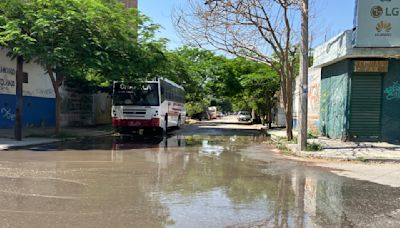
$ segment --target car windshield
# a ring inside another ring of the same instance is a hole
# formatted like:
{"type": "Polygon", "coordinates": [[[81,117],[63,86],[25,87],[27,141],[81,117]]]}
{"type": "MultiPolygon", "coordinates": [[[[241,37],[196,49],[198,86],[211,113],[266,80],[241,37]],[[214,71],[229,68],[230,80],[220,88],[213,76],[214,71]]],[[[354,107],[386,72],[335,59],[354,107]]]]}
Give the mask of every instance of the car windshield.
{"type": "Polygon", "coordinates": [[[158,83],[148,83],[137,87],[127,86],[120,83],[114,83],[113,101],[113,105],[125,105],[148,106],[158,106],[159,102],[158,83]]]}
{"type": "Polygon", "coordinates": [[[239,115],[249,115],[249,112],[245,111],[241,111],[240,113],[239,111],[239,115]]]}

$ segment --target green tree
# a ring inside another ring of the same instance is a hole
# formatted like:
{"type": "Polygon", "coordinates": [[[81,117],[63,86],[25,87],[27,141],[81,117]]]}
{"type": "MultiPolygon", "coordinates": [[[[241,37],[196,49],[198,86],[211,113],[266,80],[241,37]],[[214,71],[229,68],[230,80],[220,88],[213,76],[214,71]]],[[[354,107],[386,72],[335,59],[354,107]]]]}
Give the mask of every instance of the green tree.
{"type": "Polygon", "coordinates": [[[251,109],[258,110],[261,114],[265,114],[272,106],[274,96],[279,86],[279,78],[273,70],[268,66],[241,58],[235,58],[231,59],[224,56],[219,56],[210,51],[196,48],[187,47],[183,47],[173,51],[167,52],[165,65],[161,66],[160,74],[183,85],[186,90],[187,106],[187,111],[190,116],[202,112],[213,103],[221,108],[225,111],[231,111],[233,105],[238,109],[251,109]]]}
{"type": "Polygon", "coordinates": [[[99,81],[125,80],[131,82],[139,80],[149,75],[156,64],[165,58],[159,48],[162,42],[157,42],[154,38],[154,31],[159,27],[150,23],[147,17],[139,14],[135,11],[125,9],[121,4],[114,1],[90,0],[6,0],[0,3],[1,12],[0,21],[0,45],[7,48],[11,57],[22,56],[25,61],[35,61],[46,69],[50,77],[56,97],[56,134],[60,128],[61,97],[59,89],[66,75],[73,75],[79,77],[90,75],[95,79],[99,81]]]}
{"type": "Polygon", "coordinates": [[[210,101],[214,94],[207,86],[207,82],[211,80],[219,64],[218,57],[212,52],[196,48],[186,47],[186,46],[176,50],[167,52],[165,55],[167,60],[165,65],[162,68],[160,74],[182,85],[186,91],[186,103],[187,113],[191,116],[205,111],[210,104],[210,101]]]}
{"type": "Polygon", "coordinates": [[[23,96],[22,92],[23,90],[23,66],[24,60],[31,60],[34,54],[33,49],[35,40],[27,34],[30,26],[24,12],[27,6],[20,0],[0,1],[0,46],[7,48],[9,57],[13,59],[17,59],[16,74],[16,113],[15,136],[16,140],[22,140],[22,120],[23,96]]]}
{"type": "Polygon", "coordinates": [[[277,101],[276,94],[279,90],[280,83],[279,82],[279,76],[269,67],[265,65],[260,65],[259,69],[255,72],[247,75],[243,75],[241,81],[243,88],[243,96],[247,98],[249,102],[247,103],[250,107],[258,112],[262,116],[266,118],[266,123],[267,121],[271,129],[272,116],[271,111],[277,101]]]}

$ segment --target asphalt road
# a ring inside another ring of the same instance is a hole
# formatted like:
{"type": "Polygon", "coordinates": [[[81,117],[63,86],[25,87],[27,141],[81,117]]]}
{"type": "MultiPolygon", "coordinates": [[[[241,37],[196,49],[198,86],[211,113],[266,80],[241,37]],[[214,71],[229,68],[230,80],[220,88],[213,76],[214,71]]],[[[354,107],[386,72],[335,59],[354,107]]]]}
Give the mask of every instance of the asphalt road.
{"type": "Polygon", "coordinates": [[[338,176],[329,169],[315,167],[306,162],[291,160],[279,155],[268,142],[268,137],[253,129],[238,129],[233,125],[222,127],[215,123],[204,123],[173,131],[166,137],[143,136],[139,137],[113,137],[89,138],[2,152],[0,158],[0,227],[7,227],[400,227],[400,189],[384,185],[338,176]],[[263,154],[262,160],[257,158],[257,153],[263,154]]]}

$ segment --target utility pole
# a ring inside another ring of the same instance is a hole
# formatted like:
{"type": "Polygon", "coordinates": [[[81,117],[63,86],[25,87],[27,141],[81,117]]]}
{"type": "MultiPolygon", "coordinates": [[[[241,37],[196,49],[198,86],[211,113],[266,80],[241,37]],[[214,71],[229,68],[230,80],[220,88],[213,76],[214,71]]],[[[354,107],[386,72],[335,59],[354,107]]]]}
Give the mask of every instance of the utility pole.
{"type": "Polygon", "coordinates": [[[308,23],[309,11],[309,0],[303,0],[301,10],[302,19],[301,26],[301,34],[302,40],[301,44],[300,67],[300,84],[301,88],[300,103],[300,119],[298,139],[299,149],[302,151],[306,149],[307,143],[307,128],[308,106],[308,42],[309,44],[308,37],[309,27],[308,23]]]}

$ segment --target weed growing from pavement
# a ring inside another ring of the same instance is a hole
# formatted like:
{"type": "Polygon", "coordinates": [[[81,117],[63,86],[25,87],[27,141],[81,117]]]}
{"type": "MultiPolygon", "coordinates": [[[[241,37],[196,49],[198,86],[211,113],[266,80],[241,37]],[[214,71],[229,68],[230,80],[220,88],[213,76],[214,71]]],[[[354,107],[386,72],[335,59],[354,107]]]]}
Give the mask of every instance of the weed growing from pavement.
{"type": "MultiPolygon", "coordinates": [[[[283,153],[281,154],[290,155],[297,155],[287,146],[290,144],[297,144],[298,142],[297,137],[294,137],[293,140],[289,141],[288,142],[286,137],[276,137],[276,140],[272,140],[273,144],[283,153]]],[[[307,143],[306,151],[312,152],[321,151],[323,150],[323,146],[319,144],[315,143],[309,143],[308,145],[307,143]]]]}
{"type": "Polygon", "coordinates": [[[295,155],[287,146],[288,144],[292,144],[295,141],[297,141],[297,139],[291,141],[287,141],[287,138],[285,137],[276,137],[275,140],[271,138],[271,144],[275,145],[279,151],[281,151],[282,154],[287,155],[295,155]]]}
{"type": "Polygon", "coordinates": [[[367,162],[367,159],[364,157],[356,157],[356,160],[361,162],[365,162],[363,163],[367,162]]]}
{"type": "Polygon", "coordinates": [[[306,151],[321,151],[323,149],[322,145],[315,143],[310,143],[312,144],[307,144],[306,149],[306,151]]]}
{"type": "Polygon", "coordinates": [[[314,134],[314,133],[309,131],[307,134],[307,138],[310,139],[316,139],[319,138],[315,135],[314,134]]]}

